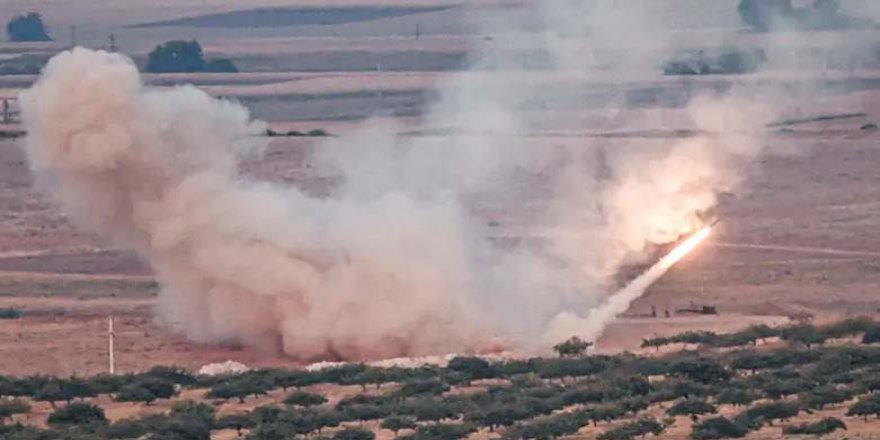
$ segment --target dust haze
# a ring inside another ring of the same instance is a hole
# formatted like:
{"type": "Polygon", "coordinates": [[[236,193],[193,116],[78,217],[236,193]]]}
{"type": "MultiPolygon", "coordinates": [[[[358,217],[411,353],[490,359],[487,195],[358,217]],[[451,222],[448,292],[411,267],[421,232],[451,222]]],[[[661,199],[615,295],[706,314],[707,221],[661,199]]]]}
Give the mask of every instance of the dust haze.
{"type": "Polygon", "coordinates": [[[438,99],[424,117],[425,126],[444,129],[440,135],[402,136],[400,128],[386,122],[366,122],[360,129],[318,146],[309,160],[317,172],[340,180],[330,195],[314,196],[295,186],[253,180],[239,172],[241,160],[258,156],[266,146],[265,127],[237,103],[215,99],[195,88],[152,89],[144,86],[136,66],[126,56],[77,48],[54,57],[35,86],[21,97],[27,156],[41,188],[49,192],[80,228],[139,252],[153,266],[161,283],[158,318],[195,341],[233,343],[283,352],[301,360],[361,360],[507,349],[532,352],[546,348],[547,326],[561,315],[587,318],[589,338],[597,337],[617,313],[594,314],[618,288],[614,276],[624,264],[643,261],[654,246],[675,241],[705,225],[720,193],[740,186],[747,163],[768,151],[762,125],[776,117],[780,93],[744,88],[698,95],[687,104],[685,115],[696,134],[684,139],[653,140],[648,148],[607,149],[600,138],[584,138],[572,147],[536,148],[518,136],[543,123],[530,108],[536,101],[559,118],[568,118],[564,102],[541,85],[543,78],[582,79],[598,72],[628,75],[668,56],[676,47],[675,39],[651,25],[652,14],[633,2],[558,2],[545,2],[483,18],[494,37],[476,45],[469,73],[452,74],[438,85],[438,99]],[[480,207],[520,208],[524,176],[541,175],[540,201],[501,224],[491,224],[480,207]],[[538,237],[527,244],[509,245],[498,239],[508,235],[538,237]]]}

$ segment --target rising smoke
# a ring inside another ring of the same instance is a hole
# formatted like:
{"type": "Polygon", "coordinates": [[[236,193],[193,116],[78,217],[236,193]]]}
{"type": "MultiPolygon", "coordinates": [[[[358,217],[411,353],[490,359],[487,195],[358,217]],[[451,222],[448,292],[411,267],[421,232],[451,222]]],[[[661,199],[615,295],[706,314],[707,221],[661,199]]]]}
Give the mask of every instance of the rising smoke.
{"type": "MultiPolygon", "coordinates": [[[[581,2],[550,2],[534,11],[545,22],[536,32],[494,23],[508,31],[484,46],[471,71],[452,75],[440,88],[440,99],[425,115],[426,126],[446,130],[443,136],[402,137],[395,126],[370,122],[355,132],[319,146],[310,160],[319,172],[342,178],[327,197],[314,197],[297,187],[253,180],[239,173],[239,163],[267,148],[262,124],[251,121],[245,108],[212,98],[195,88],[151,89],[143,85],[135,65],[124,56],[78,48],[53,57],[36,85],[21,97],[28,158],[38,180],[79,227],[137,251],[152,264],[161,283],[158,312],[161,322],[197,341],[238,343],[283,352],[300,359],[371,359],[485,350],[497,337],[523,351],[540,346],[547,326],[561,312],[590,317],[590,336],[597,336],[617,313],[591,314],[617,288],[612,278],[622,265],[640,259],[651,245],[670,242],[699,228],[719,193],[741,183],[743,166],[763,150],[758,128],[772,116],[760,100],[733,95],[701,97],[676,114],[700,134],[686,139],[655,139],[614,143],[600,138],[535,139],[520,135],[550,123],[588,129],[598,113],[605,129],[640,120],[637,113],[618,112],[623,94],[583,115],[571,108],[572,84],[582,84],[596,67],[631,72],[644,62],[646,54],[621,47],[619,60],[602,56],[616,49],[615,30],[596,27],[604,46],[590,57],[578,56],[591,41],[578,32],[565,8],[578,8],[581,2]],[[515,49],[527,41],[542,58],[540,70],[524,65],[515,49]]],[[[600,2],[617,21],[626,15],[617,2],[600,2]]],[[[589,23],[596,24],[601,9],[588,11],[589,23]]],[[[643,11],[630,21],[651,17],[643,11]]]]}

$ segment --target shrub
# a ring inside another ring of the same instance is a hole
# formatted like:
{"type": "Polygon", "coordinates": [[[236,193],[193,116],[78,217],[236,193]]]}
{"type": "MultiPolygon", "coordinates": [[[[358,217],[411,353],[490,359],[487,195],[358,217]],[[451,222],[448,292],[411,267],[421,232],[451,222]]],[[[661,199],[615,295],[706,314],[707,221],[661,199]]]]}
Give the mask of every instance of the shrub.
{"type": "Polygon", "coordinates": [[[209,427],[214,424],[216,411],[213,406],[203,403],[197,402],[190,400],[187,400],[174,403],[169,414],[173,418],[191,421],[202,424],[209,427]]]}
{"type": "Polygon", "coordinates": [[[495,372],[490,363],[483,359],[476,357],[463,357],[459,356],[450,360],[446,368],[449,371],[460,373],[466,377],[467,384],[472,380],[490,378],[495,376],[495,372]]]}
{"type": "Polygon", "coordinates": [[[77,425],[81,426],[100,425],[106,424],[107,422],[103,409],[94,405],[87,403],[81,403],[72,403],[62,408],[58,409],[48,416],[48,422],[50,426],[54,426],[77,425]]]}
{"type": "Polygon", "coordinates": [[[231,60],[224,58],[216,58],[206,61],[204,67],[204,71],[211,73],[236,73],[240,71],[235,64],[231,60]]]}
{"type": "Polygon", "coordinates": [[[702,358],[680,360],[674,363],[671,370],[674,375],[684,376],[696,382],[707,384],[721,382],[729,380],[733,375],[719,363],[712,359],[701,357],[702,358]]]}
{"type": "Polygon", "coordinates": [[[31,408],[27,403],[21,400],[11,400],[9,401],[4,401],[0,402],[0,423],[7,419],[16,414],[25,414],[30,412],[31,408]]]}
{"type": "Polygon", "coordinates": [[[871,344],[880,342],[880,325],[874,325],[866,330],[862,338],[862,344],[871,344]]]}
{"type": "Polygon", "coordinates": [[[297,391],[290,394],[285,398],[284,403],[288,405],[293,405],[307,407],[321,405],[327,402],[327,399],[320,395],[306,392],[297,391]]]}
{"type": "Polygon", "coordinates": [[[9,307],[7,308],[0,308],[0,319],[4,319],[8,320],[21,318],[23,315],[23,310],[13,307],[9,307]]]}
{"type": "Polygon", "coordinates": [[[800,411],[799,407],[795,404],[790,402],[772,402],[757,405],[744,411],[737,415],[735,419],[738,424],[753,429],[758,429],[766,422],[771,423],[775,420],[786,420],[798,415],[800,411]]]}
{"type": "Polygon", "coordinates": [[[729,388],[720,392],[716,397],[716,401],[720,404],[743,405],[747,405],[758,399],[759,395],[749,390],[738,388],[729,388]]]}
{"type": "Polygon", "coordinates": [[[807,393],[803,393],[800,397],[800,401],[805,408],[824,410],[825,405],[840,403],[850,399],[850,393],[843,390],[838,389],[833,386],[823,386],[815,389],[807,393]]]}
{"type": "Polygon", "coordinates": [[[347,428],[337,432],[333,437],[336,440],[375,440],[375,434],[368,430],[360,428],[347,428]]]}
{"type": "Polygon", "coordinates": [[[231,414],[221,417],[216,420],[213,425],[213,429],[235,429],[240,436],[243,429],[248,429],[253,428],[256,424],[252,417],[248,414],[231,414]]]}
{"type": "Polygon", "coordinates": [[[705,420],[698,424],[694,425],[691,438],[695,440],[707,440],[729,438],[739,438],[743,437],[748,433],[748,429],[724,417],[713,417],[705,420]]]}
{"type": "Polygon", "coordinates": [[[438,395],[442,394],[451,388],[445,383],[436,379],[429,379],[425,380],[418,380],[405,382],[396,395],[407,397],[419,395],[438,395]]]}
{"type": "Polygon", "coordinates": [[[18,16],[9,21],[6,28],[7,35],[10,41],[18,42],[52,41],[47,32],[44,23],[40,14],[32,12],[26,14],[18,16]]]}
{"type": "Polygon", "coordinates": [[[658,435],[664,431],[665,426],[652,417],[643,417],[635,421],[630,422],[605,432],[597,436],[598,440],[630,440],[636,437],[641,437],[649,433],[658,435]]]}
{"type": "Polygon", "coordinates": [[[846,416],[862,416],[866,422],[869,415],[876,415],[880,418],[880,394],[871,394],[860,399],[849,407],[846,416]]]}
{"type": "Polygon", "coordinates": [[[142,402],[148,405],[157,400],[157,396],[147,389],[133,384],[122,387],[116,395],[115,400],[119,402],[142,402]]]}
{"type": "Polygon", "coordinates": [[[165,423],[158,424],[152,427],[154,434],[150,440],[210,440],[211,436],[210,425],[206,425],[196,420],[182,419],[170,419],[165,423]]]}
{"type": "Polygon", "coordinates": [[[668,415],[677,416],[685,415],[690,416],[709,414],[713,414],[717,412],[717,408],[713,405],[703,400],[695,399],[685,399],[678,402],[670,408],[667,412],[668,415]]]}
{"type": "Polygon", "coordinates": [[[178,367],[164,366],[157,366],[152,368],[147,372],[142,374],[143,377],[148,377],[183,386],[193,385],[196,381],[195,375],[186,370],[178,367]]]}
{"type": "Polygon", "coordinates": [[[465,438],[471,433],[475,431],[474,427],[468,424],[448,423],[437,423],[419,426],[414,437],[419,440],[455,440],[465,438]]]}
{"type": "Polygon", "coordinates": [[[815,345],[821,345],[827,339],[827,335],[826,335],[813,325],[805,324],[801,324],[799,325],[792,326],[783,330],[781,335],[782,339],[790,342],[805,345],[808,349],[815,345]]]}
{"type": "Polygon", "coordinates": [[[834,417],[827,417],[813,423],[806,423],[799,425],[792,425],[783,427],[783,434],[790,435],[797,435],[801,434],[814,435],[822,435],[830,433],[840,429],[846,430],[847,428],[844,422],[834,417]]]}
{"type": "Polygon", "coordinates": [[[415,429],[417,425],[416,424],[415,420],[409,417],[394,415],[385,418],[381,423],[381,428],[391,430],[396,436],[399,431],[403,429],[415,429]]]}
{"type": "Polygon", "coordinates": [[[205,62],[201,45],[195,41],[190,41],[174,40],[158,46],[148,55],[147,71],[154,73],[191,72],[200,72],[205,70],[205,62]]]}

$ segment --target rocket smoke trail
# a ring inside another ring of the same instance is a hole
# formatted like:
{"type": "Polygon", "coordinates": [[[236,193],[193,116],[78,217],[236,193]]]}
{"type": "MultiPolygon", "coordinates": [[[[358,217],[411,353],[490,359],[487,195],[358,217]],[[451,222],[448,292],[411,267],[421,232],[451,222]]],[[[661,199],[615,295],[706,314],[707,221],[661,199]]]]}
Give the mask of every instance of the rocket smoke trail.
{"type": "Polygon", "coordinates": [[[671,251],[651,267],[609,298],[605,303],[591,310],[585,318],[581,318],[569,313],[563,312],[552,321],[544,338],[549,342],[562,340],[572,335],[576,335],[588,341],[596,341],[610,322],[628,309],[632,302],[639,298],[649,287],[661,277],[673,266],[709,236],[713,226],[708,226],[699,230],[671,251]]]}

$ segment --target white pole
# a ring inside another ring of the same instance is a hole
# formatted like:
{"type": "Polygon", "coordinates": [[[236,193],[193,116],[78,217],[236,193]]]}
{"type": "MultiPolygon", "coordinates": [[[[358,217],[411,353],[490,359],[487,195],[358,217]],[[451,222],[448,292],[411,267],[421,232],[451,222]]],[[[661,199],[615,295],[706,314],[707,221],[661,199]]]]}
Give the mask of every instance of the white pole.
{"type": "Polygon", "coordinates": [[[113,318],[111,315],[108,320],[108,342],[109,364],[109,374],[114,376],[115,372],[115,365],[114,346],[114,342],[115,336],[113,324],[113,318]]]}

